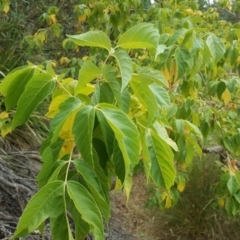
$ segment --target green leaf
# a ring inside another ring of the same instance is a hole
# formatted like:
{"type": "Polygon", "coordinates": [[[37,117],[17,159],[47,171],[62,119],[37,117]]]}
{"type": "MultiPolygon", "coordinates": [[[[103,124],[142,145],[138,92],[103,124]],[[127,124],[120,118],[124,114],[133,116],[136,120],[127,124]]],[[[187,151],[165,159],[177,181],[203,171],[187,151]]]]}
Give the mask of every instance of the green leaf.
{"type": "Polygon", "coordinates": [[[157,46],[158,42],[160,36],[159,35],[158,29],[154,27],[152,23],[141,23],[139,24],[134,26],[127,30],[120,38],[117,44],[117,47],[126,48],[153,48],[157,46]]]}
{"type": "Polygon", "coordinates": [[[97,111],[96,110],[97,117],[100,124],[100,127],[102,131],[104,140],[106,146],[107,152],[109,157],[111,157],[113,153],[114,143],[114,139],[115,139],[113,130],[111,128],[107,122],[107,121],[103,114],[101,114],[97,111]]]}
{"type": "Polygon", "coordinates": [[[159,86],[155,83],[154,83],[150,85],[149,86],[150,90],[151,90],[156,98],[157,101],[159,106],[161,107],[164,106],[170,107],[171,106],[171,102],[168,92],[163,87],[159,86]]]}
{"type": "Polygon", "coordinates": [[[153,69],[149,67],[143,67],[138,70],[138,74],[137,74],[140,81],[144,82],[149,81],[147,82],[156,83],[158,85],[168,87],[168,83],[166,79],[162,73],[158,70],[153,69]]]}
{"type": "Polygon", "coordinates": [[[25,90],[22,95],[21,95],[17,104],[17,110],[12,122],[12,127],[13,129],[27,121],[31,114],[35,109],[41,101],[42,101],[54,90],[55,86],[55,82],[50,75],[44,73],[33,76],[31,79],[27,84],[25,88],[25,90]]]}
{"type": "Polygon", "coordinates": [[[136,96],[140,102],[146,109],[146,110],[148,113],[148,123],[151,124],[155,119],[159,111],[157,102],[156,98],[151,90],[150,90],[148,85],[141,80],[144,80],[140,77],[139,79],[139,75],[133,75],[133,78],[130,84],[133,91],[136,96]]]}
{"type": "Polygon", "coordinates": [[[100,73],[99,68],[91,61],[86,61],[82,66],[79,72],[78,81],[78,83],[75,91],[77,92],[86,86],[86,84],[90,82],[99,77],[100,73]]]}
{"type": "Polygon", "coordinates": [[[91,194],[87,191],[85,187],[78,183],[73,181],[68,181],[67,184],[67,191],[70,198],[72,199],[75,206],[78,211],[81,215],[83,220],[88,223],[93,234],[95,239],[98,240],[103,240],[104,238],[104,234],[103,223],[100,211],[94,199],[91,194]]]}
{"type": "Polygon", "coordinates": [[[50,220],[50,224],[52,239],[64,240],[68,239],[69,240],[74,240],[72,235],[71,230],[67,217],[65,212],[60,215],[54,218],[52,217],[50,220]]]}
{"type": "Polygon", "coordinates": [[[18,69],[13,72],[10,72],[4,79],[0,85],[0,93],[5,97],[4,102],[7,110],[11,108],[16,106],[19,99],[21,95],[24,91],[26,85],[33,75],[35,70],[32,66],[26,66],[18,69]]]}
{"type": "Polygon", "coordinates": [[[114,144],[114,148],[112,157],[112,161],[114,165],[117,176],[123,184],[125,179],[126,174],[125,173],[125,165],[123,156],[120,148],[119,147],[117,140],[115,138],[114,144]]]}
{"type": "Polygon", "coordinates": [[[76,239],[85,239],[88,234],[90,230],[89,226],[82,218],[80,214],[76,208],[73,202],[70,200],[71,201],[67,201],[67,206],[72,217],[74,222],[75,238],[76,239]]]}
{"type": "Polygon", "coordinates": [[[217,95],[219,99],[222,99],[222,95],[226,89],[226,83],[222,81],[220,81],[219,83],[218,81],[217,88],[217,95]]]}
{"type": "Polygon", "coordinates": [[[103,168],[100,164],[100,162],[104,160],[106,165],[108,158],[108,157],[105,144],[103,143],[101,144],[104,144],[99,146],[103,146],[103,148],[101,149],[99,149],[99,151],[95,150],[96,146],[96,144],[93,146],[95,147],[93,152],[94,160],[94,170],[98,177],[99,182],[100,180],[101,185],[107,199],[109,196],[109,186],[110,180],[108,176],[107,177],[107,172],[105,175],[105,165],[103,168]],[[101,150],[103,151],[100,152],[100,150],[101,150]],[[100,159],[103,158],[105,159],[100,159]]]}
{"type": "Polygon", "coordinates": [[[73,163],[75,166],[78,172],[84,179],[91,193],[99,207],[100,210],[103,214],[107,222],[110,216],[110,205],[108,197],[107,198],[104,191],[102,188],[100,181],[98,180],[98,176],[96,175],[95,170],[91,169],[89,165],[85,162],[82,160],[74,160],[73,163]]]}
{"type": "Polygon", "coordinates": [[[125,50],[121,49],[117,49],[112,56],[115,57],[115,58],[120,69],[120,70],[122,81],[121,92],[127,86],[131,79],[133,71],[132,67],[132,63],[131,59],[125,50]]]}
{"type": "Polygon", "coordinates": [[[47,184],[37,192],[29,202],[26,207],[19,221],[16,231],[13,236],[14,238],[18,237],[25,236],[33,231],[44,221],[48,218],[51,217],[55,218],[60,215],[65,211],[64,202],[64,182],[60,181],[56,181],[47,184]]]}
{"type": "Polygon", "coordinates": [[[207,38],[206,43],[210,51],[212,57],[217,63],[224,55],[226,50],[225,49],[224,43],[214,34],[212,32],[207,38]]]}
{"type": "Polygon", "coordinates": [[[43,187],[48,181],[54,170],[57,166],[56,164],[55,164],[58,159],[59,154],[61,149],[64,142],[65,141],[59,138],[57,141],[51,144],[46,148],[45,149],[41,155],[41,160],[43,161],[43,165],[37,177],[38,184],[39,188],[43,187]]]}
{"type": "Polygon", "coordinates": [[[99,103],[103,102],[106,103],[114,104],[115,102],[114,95],[110,86],[108,83],[104,82],[105,83],[101,83],[100,88],[100,98],[99,103]]]}
{"type": "Polygon", "coordinates": [[[95,114],[95,110],[93,106],[87,105],[89,106],[85,106],[78,111],[75,118],[73,126],[73,132],[76,144],[76,145],[84,160],[90,164],[92,167],[93,165],[93,155],[92,151],[93,146],[92,145],[92,137],[94,125],[95,114]]]}
{"type": "Polygon", "coordinates": [[[234,199],[231,198],[233,197],[228,197],[226,200],[225,208],[229,216],[231,216],[231,217],[236,215],[237,211],[236,206],[234,199]]]}
{"type": "Polygon", "coordinates": [[[227,183],[227,186],[230,193],[232,195],[236,194],[239,189],[238,181],[236,177],[233,175],[231,175],[227,183]]]}
{"type": "Polygon", "coordinates": [[[93,94],[91,98],[91,105],[95,106],[96,105],[100,102],[101,88],[101,86],[99,82],[97,82],[96,86],[95,84],[95,89],[93,94]]]}
{"type": "Polygon", "coordinates": [[[154,182],[161,187],[165,189],[171,189],[169,188],[173,186],[175,180],[176,174],[174,164],[174,156],[170,147],[166,142],[157,135],[150,130],[148,130],[146,134],[147,141],[149,154],[151,161],[151,176],[154,182]]]}
{"type": "Polygon", "coordinates": [[[165,127],[159,123],[160,122],[155,121],[152,127],[153,127],[153,129],[157,132],[158,136],[162,138],[169,146],[177,152],[178,152],[178,147],[176,143],[177,142],[174,142],[170,137],[169,139],[168,133],[165,127]]]}
{"type": "Polygon", "coordinates": [[[130,95],[128,90],[126,87],[121,93],[121,82],[116,77],[116,72],[115,68],[109,65],[105,65],[103,69],[103,77],[108,83],[113,93],[118,105],[124,112],[128,113],[129,111],[130,99],[130,95]]]}
{"type": "Polygon", "coordinates": [[[163,53],[167,47],[166,45],[162,44],[160,44],[159,46],[158,44],[155,55],[155,60],[154,58],[155,62],[157,58],[161,53],[163,53]]]}
{"type": "Polygon", "coordinates": [[[198,136],[201,141],[203,138],[202,134],[199,128],[190,122],[186,120],[184,120],[185,125],[188,129],[190,132],[194,132],[197,136],[197,138],[198,136]]]}
{"type": "Polygon", "coordinates": [[[109,104],[104,104],[102,103],[97,106],[97,109],[98,113],[104,115],[104,117],[114,133],[116,139],[117,139],[120,150],[121,149],[125,164],[125,167],[126,175],[133,170],[134,166],[138,163],[139,159],[140,146],[139,141],[139,134],[137,129],[134,123],[130,120],[126,114],[119,109],[109,104]]]}
{"type": "Polygon", "coordinates": [[[178,75],[178,78],[180,78],[191,68],[193,63],[192,58],[192,57],[188,51],[188,50],[181,48],[177,48],[175,52],[175,58],[177,66],[178,75]]]}
{"type": "Polygon", "coordinates": [[[173,36],[170,38],[168,42],[168,46],[170,46],[176,43],[176,42],[179,38],[183,38],[184,37],[186,32],[187,32],[187,29],[183,29],[185,28],[181,29],[177,29],[176,32],[175,30],[173,36]]]}
{"type": "Polygon", "coordinates": [[[71,39],[76,45],[80,46],[84,46],[95,47],[104,48],[108,50],[109,52],[111,49],[111,42],[109,38],[104,32],[100,31],[91,31],[78,35],[67,35],[67,37],[71,39]]]}

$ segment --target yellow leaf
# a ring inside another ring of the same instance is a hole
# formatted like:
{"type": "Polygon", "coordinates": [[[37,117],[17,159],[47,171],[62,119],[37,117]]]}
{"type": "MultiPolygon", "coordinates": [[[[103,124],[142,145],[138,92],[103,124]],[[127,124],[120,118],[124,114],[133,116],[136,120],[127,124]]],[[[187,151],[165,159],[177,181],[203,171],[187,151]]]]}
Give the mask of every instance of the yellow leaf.
{"type": "Polygon", "coordinates": [[[224,207],[225,202],[224,199],[220,198],[218,200],[218,204],[222,207],[224,207]]]}
{"type": "Polygon", "coordinates": [[[170,195],[167,195],[165,205],[166,208],[170,208],[172,205],[172,200],[170,195]]]}
{"type": "Polygon", "coordinates": [[[68,116],[68,117],[63,125],[63,126],[59,134],[59,137],[63,139],[73,139],[74,137],[72,132],[73,124],[75,119],[76,113],[77,113],[79,109],[78,109],[74,111],[68,116]]]}
{"type": "Polygon", "coordinates": [[[65,141],[62,147],[58,157],[60,159],[64,156],[71,153],[74,147],[75,142],[73,141],[75,140],[71,140],[69,139],[65,141]]]}
{"type": "Polygon", "coordinates": [[[85,22],[87,17],[86,14],[83,14],[78,17],[78,21],[81,23],[84,23],[85,22]]]}
{"type": "Polygon", "coordinates": [[[54,25],[55,24],[57,23],[56,16],[55,14],[50,14],[49,17],[54,25]]]}
{"type": "Polygon", "coordinates": [[[89,57],[87,56],[83,56],[82,59],[83,61],[87,61],[89,57]]]}
{"type": "Polygon", "coordinates": [[[60,63],[61,65],[66,64],[70,62],[70,59],[66,57],[62,57],[60,60],[60,63]]]}
{"type": "Polygon", "coordinates": [[[59,106],[62,102],[68,98],[69,98],[69,95],[60,95],[56,97],[52,100],[52,101],[49,106],[49,109],[46,115],[45,116],[49,118],[53,118],[58,112],[59,110],[59,106]]]}
{"type": "Polygon", "coordinates": [[[239,66],[240,62],[240,57],[239,55],[236,61],[238,64],[239,66]]]}
{"type": "Polygon", "coordinates": [[[179,183],[177,184],[177,188],[181,193],[185,188],[185,181],[182,177],[180,182],[179,180],[179,183]]]}
{"type": "Polygon", "coordinates": [[[4,3],[3,11],[6,13],[8,13],[9,9],[10,9],[9,4],[8,0],[7,2],[6,0],[4,3]]]}
{"type": "Polygon", "coordinates": [[[223,99],[225,105],[226,105],[230,102],[231,98],[231,94],[227,88],[223,93],[222,95],[222,99],[223,99]]]}
{"type": "Polygon", "coordinates": [[[186,12],[190,15],[193,15],[193,10],[191,9],[186,9],[185,12],[186,12]]]}
{"type": "Polygon", "coordinates": [[[95,88],[95,86],[91,84],[86,84],[86,86],[78,91],[77,93],[84,94],[84,95],[88,95],[94,92],[95,88]]]}
{"type": "Polygon", "coordinates": [[[4,119],[8,118],[9,115],[8,112],[4,111],[5,112],[1,112],[0,115],[0,119],[4,119]]]}
{"type": "Polygon", "coordinates": [[[128,202],[132,186],[132,177],[129,173],[125,178],[124,183],[124,191],[126,195],[127,201],[128,202]]]}
{"type": "Polygon", "coordinates": [[[106,14],[108,14],[110,11],[109,6],[108,8],[106,8],[102,11],[106,14]]]}
{"type": "Polygon", "coordinates": [[[171,83],[171,76],[166,66],[161,72],[164,76],[166,80],[170,83],[171,83]]]}
{"type": "Polygon", "coordinates": [[[51,61],[51,65],[54,69],[57,65],[55,61],[51,61]]]}
{"type": "Polygon", "coordinates": [[[12,129],[10,124],[3,124],[1,128],[1,135],[3,138],[9,133],[11,133],[12,129]]]}
{"type": "Polygon", "coordinates": [[[75,118],[76,115],[78,111],[78,109],[77,109],[70,114],[67,119],[63,125],[62,129],[60,130],[59,137],[65,140],[65,141],[62,147],[60,152],[59,157],[60,158],[67,154],[71,154],[73,150],[75,144],[74,137],[72,131],[73,125],[75,118]]]}
{"type": "Polygon", "coordinates": [[[120,179],[117,178],[116,181],[115,185],[114,190],[120,190],[122,188],[122,184],[120,179]]]}

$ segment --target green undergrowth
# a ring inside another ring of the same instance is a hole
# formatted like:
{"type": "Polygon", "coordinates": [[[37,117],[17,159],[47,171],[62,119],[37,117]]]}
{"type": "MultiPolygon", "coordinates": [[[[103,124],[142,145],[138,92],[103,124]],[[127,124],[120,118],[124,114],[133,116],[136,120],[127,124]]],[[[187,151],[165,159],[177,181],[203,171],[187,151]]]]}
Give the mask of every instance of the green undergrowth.
{"type": "MultiPolygon", "coordinates": [[[[170,209],[165,209],[156,215],[160,215],[159,222],[160,227],[164,222],[164,238],[157,238],[160,239],[172,239],[180,239],[184,240],[191,239],[217,239],[221,240],[228,239],[238,239],[240,232],[240,217],[233,218],[229,218],[220,206],[219,204],[219,200],[216,196],[216,190],[219,180],[221,172],[221,167],[218,160],[218,157],[213,155],[207,155],[202,159],[198,158],[194,159],[189,175],[189,177],[184,190],[181,194],[181,197],[176,206],[170,209]]],[[[158,208],[156,191],[150,188],[150,197],[146,205],[148,208],[150,207],[154,209],[158,208]]]]}

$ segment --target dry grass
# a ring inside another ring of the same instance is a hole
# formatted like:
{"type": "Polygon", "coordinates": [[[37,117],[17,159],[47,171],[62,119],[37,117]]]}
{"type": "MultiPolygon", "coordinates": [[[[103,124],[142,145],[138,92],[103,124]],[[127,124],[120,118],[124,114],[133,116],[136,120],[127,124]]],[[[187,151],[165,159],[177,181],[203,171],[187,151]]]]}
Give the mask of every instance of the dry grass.
{"type": "Polygon", "coordinates": [[[181,198],[179,202],[174,208],[163,211],[159,210],[158,205],[151,209],[145,209],[146,203],[150,197],[148,193],[150,186],[146,186],[145,181],[145,177],[143,173],[137,174],[134,178],[134,185],[129,202],[127,205],[124,197],[121,192],[112,193],[113,215],[117,216],[120,220],[121,226],[125,231],[133,233],[138,240],[234,240],[239,239],[240,233],[240,218],[234,219],[229,219],[223,211],[214,204],[215,195],[213,186],[217,183],[220,171],[215,162],[213,156],[208,156],[203,160],[195,159],[193,168],[189,175],[189,181],[184,192],[181,194],[181,198]]]}

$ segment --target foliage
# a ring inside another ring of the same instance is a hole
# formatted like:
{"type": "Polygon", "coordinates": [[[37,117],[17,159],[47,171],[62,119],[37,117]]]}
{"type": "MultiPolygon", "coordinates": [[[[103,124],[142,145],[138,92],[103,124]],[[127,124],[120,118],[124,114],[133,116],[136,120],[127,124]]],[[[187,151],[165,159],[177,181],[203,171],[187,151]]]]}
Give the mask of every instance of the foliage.
{"type": "MultiPolygon", "coordinates": [[[[195,1],[180,1],[176,4],[166,0],[161,4],[157,3],[148,9],[142,7],[141,1],[131,1],[125,2],[117,1],[83,1],[81,5],[75,4],[74,9],[80,27],[74,35],[70,33],[63,42],[64,50],[70,51],[70,55],[62,55],[59,61],[62,67],[54,69],[58,65],[57,61],[46,61],[42,64],[31,64],[15,69],[6,76],[0,86],[0,91],[4,98],[5,111],[1,117],[3,128],[5,119],[11,120],[11,127],[8,132],[25,123],[39,104],[51,95],[51,102],[46,116],[52,119],[49,135],[43,144],[41,150],[43,166],[38,176],[39,191],[31,200],[25,210],[13,237],[25,236],[36,228],[42,229],[46,219],[50,218],[53,239],[73,239],[70,227],[69,212],[74,222],[76,239],[83,239],[90,230],[97,239],[103,239],[103,220],[107,222],[110,215],[110,208],[108,194],[113,177],[118,176],[117,186],[121,186],[129,197],[132,181],[132,172],[140,159],[143,163],[147,178],[152,180],[159,189],[159,204],[167,208],[177,204],[179,193],[185,189],[186,172],[194,156],[202,154],[201,146],[214,134],[216,141],[228,151],[216,195],[222,199],[221,204],[231,217],[238,214],[240,205],[240,175],[233,157],[239,156],[239,83],[239,43],[240,25],[217,20],[218,14],[212,7],[203,12],[199,11],[195,1]],[[64,226],[59,233],[59,224],[64,226]],[[69,59],[74,52],[76,57],[69,59]]],[[[41,28],[32,36],[28,38],[31,48],[40,48],[50,39],[61,36],[63,26],[57,20],[62,8],[51,6],[42,15],[40,19],[47,24],[47,29],[41,28]]]]}
{"type": "Polygon", "coordinates": [[[177,238],[186,239],[228,239],[230,235],[232,239],[237,239],[239,235],[239,215],[235,218],[229,219],[224,213],[219,203],[221,203],[222,199],[216,197],[216,191],[221,173],[221,169],[219,167],[218,157],[213,154],[209,154],[202,158],[194,158],[192,164],[191,169],[188,170],[187,175],[188,178],[185,189],[181,194],[181,197],[175,207],[170,209],[164,209],[160,212],[156,214],[156,208],[158,208],[158,201],[157,192],[154,192],[154,186],[150,186],[151,197],[147,203],[147,209],[152,209],[155,213],[154,218],[155,216],[156,227],[150,231],[155,233],[156,239],[168,239],[173,240],[177,238]]]}

